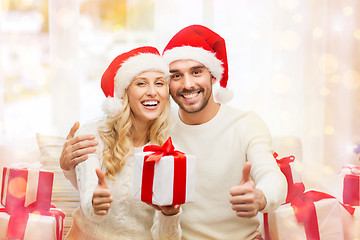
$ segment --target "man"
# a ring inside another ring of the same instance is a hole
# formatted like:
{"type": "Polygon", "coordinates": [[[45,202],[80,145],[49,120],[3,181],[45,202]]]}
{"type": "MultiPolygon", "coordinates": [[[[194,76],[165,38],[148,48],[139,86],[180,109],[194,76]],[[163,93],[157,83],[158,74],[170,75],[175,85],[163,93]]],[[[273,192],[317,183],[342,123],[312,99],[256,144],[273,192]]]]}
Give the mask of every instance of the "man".
{"type": "MultiPolygon", "coordinates": [[[[287,188],[285,179],[272,156],[271,137],[264,123],[256,114],[239,110],[220,103],[224,103],[230,95],[230,90],[226,89],[228,78],[228,71],[226,49],[224,39],[208,28],[198,25],[192,25],[181,30],[170,40],[163,53],[164,58],[168,61],[171,76],[170,83],[170,92],[173,99],[180,107],[176,116],[176,124],[171,135],[175,148],[197,157],[196,178],[196,202],[182,205],[183,210],[181,221],[184,239],[262,239],[258,231],[259,222],[256,216],[260,211],[264,212],[276,209],[285,200],[287,188]],[[220,88],[216,90],[216,101],[213,94],[213,86],[219,80],[220,88]]],[[[61,161],[62,169],[72,169],[79,162],[85,159],[87,154],[93,151],[93,140],[86,136],[71,138],[77,127],[75,124],[69,135],[70,140],[65,144],[61,161]]]]}

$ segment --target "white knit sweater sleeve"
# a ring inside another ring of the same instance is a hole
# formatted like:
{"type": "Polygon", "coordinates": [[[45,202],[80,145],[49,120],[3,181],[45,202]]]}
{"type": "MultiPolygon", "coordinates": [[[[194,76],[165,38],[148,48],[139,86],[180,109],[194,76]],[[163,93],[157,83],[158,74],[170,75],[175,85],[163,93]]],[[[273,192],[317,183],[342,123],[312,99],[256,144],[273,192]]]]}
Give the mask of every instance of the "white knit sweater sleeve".
{"type": "Polygon", "coordinates": [[[264,193],[267,203],[262,212],[266,212],[274,210],[280,206],[281,204],[285,202],[287,191],[287,183],[285,177],[281,172],[272,154],[273,150],[271,142],[271,135],[264,121],[254,113],[250,113],[246,125],[247,126],[244,142],[247,142],[246,147],[247,159],[252,165],[251,174],[256,184],[256,187],[264,193]]]}
{"type": "Polygon", "coordinates": [[[177,214],[171,216],[167,216],[163,214],[159,211],[156,211],[154,218],[152,229],[151,228],[152,238],[155,240],[177,240],[181,239],[182,234],[182,230],[180,225],[180,221],[182,212],[182,208],[180,208],[180,212],[177,214]]]}
{"type": "Polygon", "coordinates": [[[77,181],[76,176],[75,169],[71,169],[73,170],[63,170],[63,173],[66,179],[67,178],[69,180],[74,187],[74,188],[78,190],[77,181]]]}
{"type": "MultiPolygon", "coordinates": [[[[100,150],[101,146],[101,142],[97,147],[96,152],[88,155],[89,156],[87,160],[80,163],[76,165],[75,169],[78,189],[80,196],[80,202],[81,208],[85,216],[92,221],[97,222],[101,221],[108,216],[104,216],[96,215],[92,206],[92,199],[93,193],[98,184],[98,178],[95,169],[97,168],[101,169],[101,165],[99,155],[100,150]]],[[[88,124],[90,125],[85,125],[77,131],[77,135],[88,133],[93,134],[97,136],[96,129],[97,129],[95,124],[88,124]]]]}

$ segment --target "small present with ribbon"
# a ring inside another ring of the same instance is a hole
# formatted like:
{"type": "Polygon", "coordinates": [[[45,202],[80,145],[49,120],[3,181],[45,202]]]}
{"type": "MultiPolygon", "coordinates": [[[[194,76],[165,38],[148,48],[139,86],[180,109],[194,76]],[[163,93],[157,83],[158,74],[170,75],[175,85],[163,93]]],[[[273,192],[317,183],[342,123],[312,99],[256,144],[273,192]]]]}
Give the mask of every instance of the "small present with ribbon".
{"type": "Polygon", "coordinates": [[[54,173],[46,170],[40,170],[41,166],[40,164],[32,165],[13,164],[9,167],[4,167],[3,170],[1,192],[1,203],[8,211],[12,212],[19,208],[27,207],[31,205],[46,210],[50,209],[51,202],[52,190],[54,173]]]}
{"type": "Polygon", "coordinates": [[[353,206],[360,206],[360,166],[356,166],[351,164],[347,164],[343,166],[340,176],[341,175],[343,178],[343,190],[342,194],[343,198],[343,203],[346,204],[353,206]]]}
{"type": "Polygon", "coordinates": [[[285,176],[287,181],[288,187],[288,192],[287,197],[285,203],[287,203],[291,202],[291,199],[294,194],[295,189],[294,188],[294,184],[302,182],[301,172],[299,168],[300,167],[296,167],[295,157],[293,155],[281,158],[278,158],[278,154],[274,151],[273,155],[281,171],[285,176]]]}
{"type": "MultiPolygon", "coordinates": [[[[56,220],[56,228],[49,225],[48,227],[54,231],[56,230],[56,239],[62,239],[62,222],[64,217],[63,213],[59,210],[54,209],[54,206],[51,206],[51,199],[54,173],[52,172],[41,170],[41,164],[16,164],[11,165],[10,167],[4,167],[3,170],[1,190],[1,204],[6,208],[1,208],[0,211],[2,217],[2,221],[6,221],[6,238],[13,239],[29,239],[29,236],[26,237],[25,232],[31,231],[31,224],[27,226],[29,219],[39,219],[43,216],[49,216],[56,220]],[[30,218],[30,214],[35,216],[30,218]]],[[[49,237],[48,239],[53,239],[49,237]]]]}
{"type": "Polygon", "coordinates": [[[139,200],[161,206],[181,204],[188,202],[193,202],[195,198],[195,170],[196,160],[195,156],[185,154],[185,153],[175,150],[170,137],[162,146],[153,145],[145,146],[142,152],[135,154],[134,163],[134,197],[139,200]]]}
{"type": "Polygon", "coordinates": [[[11,239],[36,240],[42,239],[51,240],[62,240],[63,232],[63,222],[66,214],[59,209],[54,208],[50,208],[49,211],[35,211],[26,215],[26,225],[23,224],[24,217],[19,216],[10,220],[12,216],[7,213],[3,207],[0,211],[0,240],[11,239]]]}
{"type": "Polygon", "coordinates": [[[342,219],[343,213],[351,217],[354,213],[355,209],[352,207],[341,203],[334,197],[328,194],[316,190],[305,191],[304,183],[297,183],[293,185],[294,189],[291,202],[282,205],[275,211],[270,213],[264,214],[264,219],[265,239],[268,240],[299,239],[309,239],[313,240],[328,239],[345,239],[347,226],[344,225],[342,219]]]}

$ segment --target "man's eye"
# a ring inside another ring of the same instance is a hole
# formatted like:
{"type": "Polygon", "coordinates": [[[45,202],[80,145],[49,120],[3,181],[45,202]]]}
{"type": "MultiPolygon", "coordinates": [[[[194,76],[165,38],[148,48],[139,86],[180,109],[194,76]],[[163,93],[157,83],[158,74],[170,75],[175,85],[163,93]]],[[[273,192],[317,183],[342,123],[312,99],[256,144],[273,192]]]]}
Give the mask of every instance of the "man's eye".
{"type": "Polygon", "coordinates": [[[172,74],[171,77],[171,79],[176,79],[181,77],[181,75],[179,74],[172,74]]]}
{"type": "Polygon", "coordinates": [[[194,71],[193,73],[194,75],[198,75],[202,72],[200,71],[194,71]]]}

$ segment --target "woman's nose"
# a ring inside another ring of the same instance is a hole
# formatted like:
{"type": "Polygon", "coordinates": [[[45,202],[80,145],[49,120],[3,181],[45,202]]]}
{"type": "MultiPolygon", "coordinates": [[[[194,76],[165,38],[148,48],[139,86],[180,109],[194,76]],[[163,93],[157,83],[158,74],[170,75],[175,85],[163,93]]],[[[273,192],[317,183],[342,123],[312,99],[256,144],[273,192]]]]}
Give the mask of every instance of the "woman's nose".
{"type": "Polygon", "coordinates": [[[146,94],[149,96],[155,96],[156,94],[156,90],[154,85],[153,84],[149,84],[147,90],[146,94]]]}

